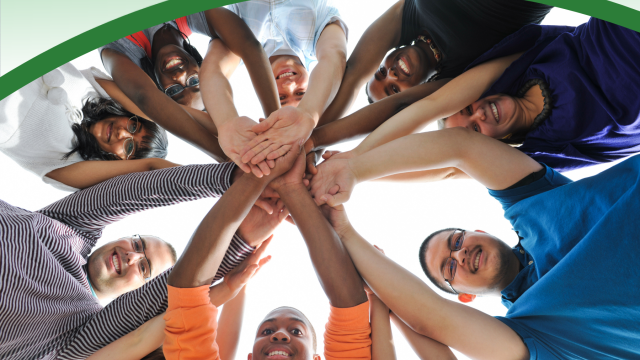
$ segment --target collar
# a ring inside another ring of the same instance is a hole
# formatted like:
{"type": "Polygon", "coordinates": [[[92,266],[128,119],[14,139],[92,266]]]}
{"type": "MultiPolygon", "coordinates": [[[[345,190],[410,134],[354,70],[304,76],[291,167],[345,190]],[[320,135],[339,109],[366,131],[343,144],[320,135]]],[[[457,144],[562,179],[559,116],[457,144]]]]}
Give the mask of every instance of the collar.
{"type": "Polygon", "coordinates": [[[535,263],[530,253],[526,251],[519,241],[519,243],[511,249],[520,262],[521,266],[521,270],[516,277],[501,293],[501,303],[508,309],[512,306],[515,301],[537,281],[535,274],[535,263]]]}
{"type": "MultiPolygon", "coordinates": [[[[88,269],[85,266],[85,271],[84,271],[86,275],[87,284],[89,285],[89,289],[92,295],[97,299],[97,295],[94,290],[89,277],[88,269]]],[[[85,265],[88,266],[88,265],[89,264],[85,265]]]]}

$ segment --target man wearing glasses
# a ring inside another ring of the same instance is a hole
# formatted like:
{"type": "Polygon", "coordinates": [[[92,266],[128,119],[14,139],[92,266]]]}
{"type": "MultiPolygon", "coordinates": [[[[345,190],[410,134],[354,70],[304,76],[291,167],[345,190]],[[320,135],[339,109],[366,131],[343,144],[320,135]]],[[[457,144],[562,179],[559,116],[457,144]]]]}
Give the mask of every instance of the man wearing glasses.
{"type": "MultiPolygon", "coordinates": [[[[70,195],[36,212],[25,210],[0,201],[0,359],[37,359],[46,358],[83,359],[100,348],[132,331],[148,320],[165,311],[167,304],[167,271],[176,261],[175,251],[169,244],[154,236],[142,235],[128,236],[105,244],[89,255],[106,226],[140,211],[210,197],[220,197],[243,173],[232,163],[180,166],[161,170],[123,175],[70,195]],[[118,297],[103,309],[95,298],[118,297]]],[[[219,279],[238,264],[269,236],[279,223],[278,210],[271,215],[254,206],[235,234],[215,278],[219,279]]]]}

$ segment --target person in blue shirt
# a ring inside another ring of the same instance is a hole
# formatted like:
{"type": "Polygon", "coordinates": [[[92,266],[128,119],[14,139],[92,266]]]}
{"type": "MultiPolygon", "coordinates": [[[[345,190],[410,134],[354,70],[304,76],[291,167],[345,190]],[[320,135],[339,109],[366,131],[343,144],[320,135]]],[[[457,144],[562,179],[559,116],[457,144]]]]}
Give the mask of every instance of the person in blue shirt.
{"type": "Polygon", "coordinates": [[[637,340],[640,336],[640,304],[637,300],[637,289],[640,284],[640,267],[636,265],[637,238],[640,227],[637,216],[640,212],[640,156],[635,156],[595,176],[574,182],[506,144],[464,128],[454,128],[403,137],[351,159],[334,159],[326,163],[340,169],[329,179],[321,172],[312,180],[312,191],[318,203],[326,202],[337,207],[332,221],[360,274],[383,302],[403,321],[437,351],[451,347],[473,359],[628,359],[640,357],[640,349],[637,340]],[[379,253],[353,230],[339,205],[348,199],[354,185],[359,182],[398,173],[439,168],[455,168],[482,183],[503,206],[506,216],[521,239],[518,246],[512,250],[500,240],[484,232],[446,229],[431,236],[421,250],[420,256],[429,278],[444,291],[462,294],[497,294],[510,307],[506,316],[493,318],[477,310],[442,298],[415,276],[379,253]]]}

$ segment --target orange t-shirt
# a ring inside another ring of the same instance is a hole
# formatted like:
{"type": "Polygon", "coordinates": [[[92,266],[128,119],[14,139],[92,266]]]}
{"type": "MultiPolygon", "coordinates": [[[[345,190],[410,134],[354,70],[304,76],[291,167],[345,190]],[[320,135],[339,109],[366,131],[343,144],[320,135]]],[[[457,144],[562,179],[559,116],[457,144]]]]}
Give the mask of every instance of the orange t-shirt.
{"type": "MultiPolygon", "coordinates": [[[[164,319],[166,324],[165,329],[164,352],[166,359],[173,360],[207,359],[220,360],[219,353],[219,348],[216,342],[217,328],[217,308],[209,302],[209,285],[193,288],[176,288],[168,285],[168,300],[169,304],[164,319]]],[[[369,301],[351,308],[336,308],[332,307],[324,335],[326,360],[340,359],[371,360],[371,329],[369,319],[369,301]]]]}
{"type": "Polygon", "coordinates": [[[180,360],[203,359],[220,360],[218,346],[216,342],[217,328],[217,308],[210,303],[209,292],[209,285],[193,288],[176,288],[168,285],[168,307],[164,317],[165,323],[165,337],[163,348],[166,359],[171,360],[180,360]]]}

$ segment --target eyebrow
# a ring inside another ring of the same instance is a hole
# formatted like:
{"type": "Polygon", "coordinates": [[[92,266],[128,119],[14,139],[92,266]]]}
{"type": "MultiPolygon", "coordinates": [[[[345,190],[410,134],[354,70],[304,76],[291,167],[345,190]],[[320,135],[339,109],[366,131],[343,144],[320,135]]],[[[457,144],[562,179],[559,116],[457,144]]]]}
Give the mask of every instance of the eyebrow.
{"type": "MultiPolygon", "coordinates": [[[[295,317],[290,317],[289,320],[291,320],[302,323],[306,327],[307,325],[305,321],[299,318],[295,317]]],[[[268,322],[273,322],[277,320],[277,318],[270,318],[265,320],[259,325],[261,326],[268,322]]]]}
{"type": "MultiPolygon", "coordinates": [[[[149,265],[149,272],[151,275],[153,274],[152,269],[153,269],[151,261],[146,255],[147,254],[143,252],[143,255],[145,255],[145,259],[146,258],[149,265]]],[[[143,251],[146,250],[146,241],[141,237],[139,237],[142,243],[143,247],[143,251]]]]}
{"type": "MultiPolygon", "coordinates": [[[[452,238],[457,229],[454,229],[448,237],[447,239],[448,247],[451,251],[451,246],[452,238]]],[[[449,258],[446,258],[442,261],[441,266],[441,273],[444,278],[444,268],[446,261],[449,258]]]]}

